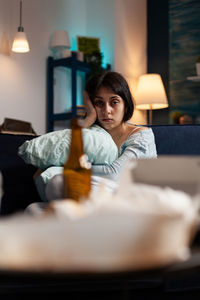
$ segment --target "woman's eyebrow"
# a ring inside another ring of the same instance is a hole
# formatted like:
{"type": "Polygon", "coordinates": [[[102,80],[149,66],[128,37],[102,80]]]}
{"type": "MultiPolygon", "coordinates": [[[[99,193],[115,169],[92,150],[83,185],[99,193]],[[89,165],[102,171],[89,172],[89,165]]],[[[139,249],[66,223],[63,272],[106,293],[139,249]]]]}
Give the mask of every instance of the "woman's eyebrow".
{"type": "Polygon", "coordinates": [[[120,98],[120,96],[118,95],[114,95],[109,98],[120,98]]]}
{"type": "Polygon", "coordinates": [[[103,99],[103,97],[99,96],[95,96],[95,100],[96,98],[100,99],[103,99]]]}
{"type": "MultiPolygon", "coordinates": [[[[112,95],[114,96],[110,96],[110,99],[116,98],[120,98],[120,96],[118,95],[112,95]]],[[[94,100],[95,99],[105,99],[103,97],[99,96],[95,96],[94,100]]]]}

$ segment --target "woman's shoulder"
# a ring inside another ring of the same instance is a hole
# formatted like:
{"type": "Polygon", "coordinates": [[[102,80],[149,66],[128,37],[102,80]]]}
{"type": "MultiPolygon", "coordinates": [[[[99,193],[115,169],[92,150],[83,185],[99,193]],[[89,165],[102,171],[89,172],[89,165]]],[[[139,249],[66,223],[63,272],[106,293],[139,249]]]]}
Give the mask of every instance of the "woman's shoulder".
{"type": "Polygon", "coordinates": [[[149,131],[150,128],[147,127],[142,125],[137,125],[130,122],[128,122],[128,124],[130,128],[130,132],[128,136],[129,137],[133,135],[142,131],[149,131]]]}
{"type": "Polygon", "coordinates": [[[155,141],[153,130],[149,127],[141,125],[135,125],[132,130],[129,134],[128,138],[126,140],[125,144],[128,145],[134,143],[150,143],[155,141]]]}
{"type": "Polygon", "coordinates": [[[151,127],[143,126],[137,126],[136,124],[134,132],[132,132],[127,139],[123,144],[120,149],[120,153],[122,153],[126,151],[126,150],[136,152],[138,151],[150,157],[156,157],[156,150],[155,139],[153,131],[151,127]]]}

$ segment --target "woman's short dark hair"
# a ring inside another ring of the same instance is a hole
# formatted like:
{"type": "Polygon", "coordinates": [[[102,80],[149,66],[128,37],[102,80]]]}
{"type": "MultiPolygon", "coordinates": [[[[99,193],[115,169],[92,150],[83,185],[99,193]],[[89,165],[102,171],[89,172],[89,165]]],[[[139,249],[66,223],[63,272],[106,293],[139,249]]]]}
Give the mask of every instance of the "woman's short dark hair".
{"type": "Polygon", "coordinates": [[[124,122],[129,120],[132,116],[134,109],[133,99],[127,82],[123,76],[120,73],[112,71],[104,71],[102,72],[97,74],[92,77],[87,81],[85,90],[86,90],[92,102],[93,102],[98,92],[98,91],[101,87],[105,87],[111,89],[115,94],[120,96],[123,100],[125,105],[125,111],[123,119],[124,122]]]}

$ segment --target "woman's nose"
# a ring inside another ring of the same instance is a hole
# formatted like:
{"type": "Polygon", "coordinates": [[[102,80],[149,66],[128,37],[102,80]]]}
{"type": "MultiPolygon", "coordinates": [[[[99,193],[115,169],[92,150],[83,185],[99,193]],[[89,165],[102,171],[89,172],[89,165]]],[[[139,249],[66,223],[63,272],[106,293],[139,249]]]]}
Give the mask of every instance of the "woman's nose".
{"type": "Polygon", "coordinates": [[[109,114],[111,113],[111,106],[109,104],[105,104],[104,109],[104,113],[109,114]]]}

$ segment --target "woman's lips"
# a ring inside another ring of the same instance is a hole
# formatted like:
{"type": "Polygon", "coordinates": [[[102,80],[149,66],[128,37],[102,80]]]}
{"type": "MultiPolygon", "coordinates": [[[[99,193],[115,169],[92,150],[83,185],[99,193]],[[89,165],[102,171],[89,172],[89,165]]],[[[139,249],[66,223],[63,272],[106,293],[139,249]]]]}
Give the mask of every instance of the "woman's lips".
{"type": "Polygon", "coordinates": [[[113,119],[102,119],[102,122],[106,122],[109,123],[113,121],[113,119]]]}

